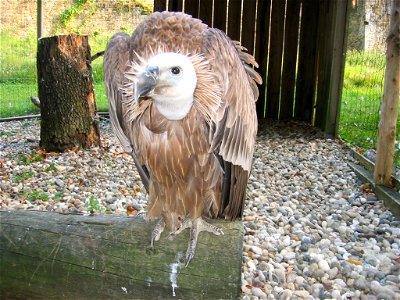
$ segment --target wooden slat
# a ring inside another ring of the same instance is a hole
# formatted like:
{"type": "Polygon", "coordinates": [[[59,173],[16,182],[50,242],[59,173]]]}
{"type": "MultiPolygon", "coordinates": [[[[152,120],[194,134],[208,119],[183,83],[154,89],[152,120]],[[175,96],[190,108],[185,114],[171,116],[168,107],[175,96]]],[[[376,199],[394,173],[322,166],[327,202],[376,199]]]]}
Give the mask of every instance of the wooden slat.
{"type": "Polygon", "coordinates": [[[289,119],[293,117],[294,97],[296,74],[297,51],[298,47],[298,39],[300,8],[300,0],[289,0],[287,3],[285,26],[284,57],[282,71],[282,80],[280,114],[278,119],[289,119]]]}
{"type": "Polygon", "coordinates": [[[154,11],[165,11],[167,8],[167,0],[154,0],[154,11]]]}
{"type": "Polygon", "coordinates": [[[204,23],[211,27],[213,26],[213,0],[200,0],[200,4],[199,17],[204,23]]]}
{"type": "Polygon", "coordinates": [[[334,33],[333,40],[333,51],[331,56],[332,70],[329,78],[330,82],[327,103],[327,113],[325,119],[325,126],[322,128],[325,133],[336,136],[338,132],[339,118],[340,102],[343,84],[344,71],[346,47],[346,34],[349,16],[349,6],[351,5],[351,1],[347,0],[345,1],[333,1],[334,8],[332,11],[334,21],[333,22],[334,33]]]}
{"type": "Polygon", "coordinates": [[[183,0],[169,0],[168,6],[168,10],[171,11],[178,11],[178,12],[183,10],[183,0]]]}
{"type": "Polygon", "coordinates": [[[257,1],[255,0],[245,0],[244,2],[242,18],[242,23],[241,44],[245,47],[246,47],[249,53],[253,55],[254,47],[255,24],[256,14],[256,7],[257,1]]]}
{"type": "Polygon", "coordinates": [[[230,0],[229,2],[228,15],[228,35],[231,39],[235,40],[240,41],[240,37],[241,15],[241,0],[230,0]]]}
{"type": "Polygon", "coordinates": [[[213,26],[226,32],[226,27],[227,7],[227,0],[218,0],[214,2],[214,19],[213,26]]]}
{"type": "Polygon", "coordinates": [[[259,0],[257,5],[257,22],[256,33],[255,58],[259,65],[259,69],[257,70],[261,76],[263,80],[263,84],[259,88],[260,95],[258,100],[256,104],[257,116],[259,120],[265,118],[266,82],[266,74],[268,54],[269,29],[270,23],[270,16],[271,0],[259,0]]]}
{"type": "Polygon", "coordinates": [[[327,101],[329,97],[330,77],[332,66],[331,58],[333,51],[333,43],[334,27],[332,23],[333,18],[332,17],[333,2],[329,0],[322,0],[320,3],[319,12],[319,16],[317,38],[318,38],[317,45],[317,54],[318,58],[317,65],[317,95],[315,103],[315,108],[314,127],[323,128],[327,113],[327,101]]]}
{"type": "Polygon", "coordinates": [[[285,0],[272,0],[271,25],[271,31],[268,68],[267,89],[266,116],[272,118],[278,118],[279,108],[280,88],[281,76],[282,58],[283,42],[284,26],[285,4],[285,0]]]}
{"type": "Polygon", "coordinates": [[[186,13],[196,18],[198,18],[199,14],[199,4],[200,0],[185,0],[185,13],[186,13]]]}
{"type": "Polygon", "coordinates": [[[316,83],[316,28],[318,24],[318,8],[319,0],[302,0],[302,12],[301,27],[299,51],[299,59],[297,79],[296,90],[295,119],[303,121],[311,122],[312,120],[314,97],[316,83]]]}

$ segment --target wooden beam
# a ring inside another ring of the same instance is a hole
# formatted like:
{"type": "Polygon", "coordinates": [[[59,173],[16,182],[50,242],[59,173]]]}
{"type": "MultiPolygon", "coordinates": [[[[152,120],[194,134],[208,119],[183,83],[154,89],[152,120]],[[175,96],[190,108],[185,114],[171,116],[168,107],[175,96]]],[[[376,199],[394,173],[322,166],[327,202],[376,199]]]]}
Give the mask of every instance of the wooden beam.
{"type": "Polygon", "coordinates": [[[400,0],[392,0],[390,23],[390,28],[387,40],[386,65],[384,87],[384,92],[378,133],[377,154],[376,166],[374,173],[374,180],[376,184],[390,185],[390,181],[394,156],[394,150],[396,135],[396,126],[398,114],[398,110],[400,90],[400,0]]]}
{"type": "Polygon", "coordinates": [[[213,26],[225,32],[227,32],[226,24],[227,10],[227,0],[218,0],[214,2],[214,19],[213,26]]]}
{"type": "Polygon", "coordinates": [[[349,161],[349,165],[353,170],[359,179],[363,182],[369,184],[374,191],[379,200],[383,201],[385,206],[396,216],[400,219],[400,196],[399,192],[398,192],[393,189],[383,185],[378,185],[374,184],[373,176],[368,170],[361,166],[353,163],[349,161]]]}
{"type": "Polygon", "coordinates": [[[266,92],[266,78],[269,44],[269,34],[270,18],[271,0],[265,0],[258,1],[257,12],[257,18],[255,54],[255,58],[259,65],[259,69],[257,70],[261,76],[263,80],[262,84],[259,88],[260,95],[258,100],[256,104],[257,118],[261,119],[265,118],[266,92]]]}
{"type": "Polygon", "coordinates": [[[199,18],[206,24],[210,27],[214,26],[213,25],[213,0],[201,0],[199,10],[199,18]]]}
{"type": "Polygon", "coordinates": [[[185,13],[186,13],[196,18],[198,18],[199,14],[199,8],[200,0],[186,0],[185,3],[185,13]]]}
{"type": "Polygon", "coordinates": [[[333,44],[333,40],[335,30],[333,22],[334,9],[334,2],[329,0],[323,0],[320,2],[319,13],[318,30],[317,53],[318,58],[317,65],[317,94],[315,104],[315,109],[314,126],[323,129],[326,121],[330,87],[330,79],[332,67],[333,44]]]}
{"type": "Polygon", "coordinates": [[[154,11],[163,11],[167,10],[167,0],[154,0],[154,11]]]}
{"type": "Polygon", "coordinates": [[[147,222],[138,217],[64,215],[46,212],[24,211],[0,211],[0,299],[23,299],[27,298],[50,299],[63,297],[67,299],[225,299],[236,299],[240,298],[243,226],[241,222],[213,221],[212,224],[223,227],[224,235],[218,236],[207,233],[200,234],[195,257],[186,269],[179,260],[184,258],[189,238],[188,230],[175,237],[174,241],[168,240],[167,233],[163,234],[153,250],[149,246],[151,231],[155,222],[147,222]]]}
{"type": "Polygon", "coordinates": [[[347,37],[346,33],[347,31],[349,12],[349,8],[351,4],[350,0],[344,1],[332,1],[333,8],[333,20],[332,25],[334,29],[333,34],[333,40],[332,44],[333,46],[331,58],[331,72],[329,76],[329,80],[330,84],[329,87],[327,104],[325,121],[322,129],[327,134],[333,136],[337,136],[338,130],[340,110],[340,102],[342,91],[344,74],[344,70],[346,54],[346,41],[347,37]]]}
{"type": "Polygon", "coordinates": [[[256,0],[246,0],[244,3],[242,18],[243,18],[242,26],[241,41],[242,46],[244,46],[248,51],[251,55],[254,55],[254,43],[255,31],[256,9],[256,0]]]}
{"type": "Polygon", "coordinates": [[[42,0],[37,0],[37,40],[38,40],[42,37],[43,33],[43,7],[42,0]]]}
{"type": "Polygon", "coordinates": [[[279,115],[280,88],[281,84],[281,74],[283,46],[285,7],[285,1],[279,0],[272,0],[271,25],[271,30],[269,54],[267,88],[266,113],[267,117],[278,119],[279,115]]]}
{"type": "Polygon", "coordinates": [[[228,30],[228,36],[233,40],[240,41],[240,37],[241,17],[241,0],[231,0],[229,1],[228,14],[228,27],[227,32],[228,30]]]}
{"type": "Polygon", "coordinates": [[[296,87],[296,94],[294,114],[294,118],[297,120],[309,122],[311,123],[312,119],[316,82],[316,38],[318,19],[318,12],[319,0],[302,0],[301,29],[299,47],[298,69],[296,87]]]}
{"type": "Polygon", "coordinates": [[[168,11],[172,11],[181,12],[183,9],[183,0],[169,0],[168,5],[168,11]]]}
{"type": "Polygon", "coordinates": [[[291,0],[287,2],[286,16],[285,21],[286,22],[285,29],[284,56],[283,60],[281,92],[281,101],[279,119],[289,119],[293,118],[294,99],[296,75],[297,52],[298,46],[299,19],[300,17],[300,0],[291,0]]]}

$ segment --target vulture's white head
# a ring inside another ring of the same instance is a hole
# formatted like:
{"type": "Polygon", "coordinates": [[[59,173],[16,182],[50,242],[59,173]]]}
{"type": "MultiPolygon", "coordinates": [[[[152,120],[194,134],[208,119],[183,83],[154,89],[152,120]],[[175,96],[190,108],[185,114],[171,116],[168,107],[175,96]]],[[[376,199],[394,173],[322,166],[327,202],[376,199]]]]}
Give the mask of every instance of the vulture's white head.
{"type": "Polygon", "coordinates": [[[137,102],[141,95],[152,98],[159,112],[166,118],[170,120],[179,120],[184,118],[189,112],[193,105],[194,97],[194,92],[197,82],[197,76],[193,64],[187,56],[176,53],[163,53],[154,56],[148,60],[147,64],[139,74],[134,82],[134,97],[137,102]]]}

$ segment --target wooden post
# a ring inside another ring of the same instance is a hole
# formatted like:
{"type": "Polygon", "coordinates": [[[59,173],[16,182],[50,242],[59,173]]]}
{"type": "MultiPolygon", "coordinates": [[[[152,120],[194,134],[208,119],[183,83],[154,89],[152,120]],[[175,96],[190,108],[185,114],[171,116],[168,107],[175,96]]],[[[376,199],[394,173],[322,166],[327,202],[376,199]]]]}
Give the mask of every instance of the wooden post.
{"type": "Polygon", "coordinates": [[[285,1],[277,0],[272,0],[271,25],[270,39],[273,41],[269,50],[268,75],[267,80],[267,94],[266,111],[265,115],[269,118],[278,119],[279,115],[280,90],[281,86],[281,76],[282,60],[283,48],[284,26],[285,5],[285,1]]]}
{"type": "Polygon", "coordinates": [[[333,136],[337,136],[338,132],[340,109],[340,102],[343,85],[346,47],[346,35],[348,23],[348,9],[351,4],[351,1],[348,0],[344,1],[329,1],[329,9],[332,10],[333,16],[331,23],[332,29],[331,34],[333,34],[332,45],[333,49],[327,53],[328,57],[326,63],[331,64],[326,67],[326,71],[330,71],[330,74],[326,74],[327,90],[323,92],[328,97],[323,103],[319,103],[324,107],[318,109],[319,112],[323,111],[324,115],[322,122],[320,119],[321,129],[328,135],[333,136]]]}
{"type": "Polygon", "coordinates": [[[7,299],[142,299],[240,299],[243,226],[241,221],[233,222],[211,220],[213,224],[223,227],[224,235],[218,236],[207,233],[201,233],[194,258],[186,269],[180,261],[184,258],[189,239],[189,230],[184,231],[172,240],[168,240],[168,232],[162,234],[154,249],[150,248],[151,231],[155,224],[136,217],[66,215],[46,212],[22,211],[0,211],[0,299],[7,299]]]}
{"type": "Polygon", "coordinates": [[[43,5],[42,0],[37,0],[37,39],[39,39],[42,37],[43,33],[43,5]]]}
{"type": "Polygon", "coordinates": [[[259,88],[260,95],[256,105],[257,116],[259,120],[265,118],[266,96],[266,83],[267,79],[266,75],[267,71],[267,65],[269,49],[269,42],[271,3],[272,0],[266,0],[264,1],[258,1],[257,6],[257,17],[255,58],[259,65],[258,71],[263,80],[262,84],[259,88]]]}
{"type": "Polygon", "coordinates": [[[374,173],[374,180],[375,184],[390,185],[390,181],[394,155],[394,149],[396,134],[396,126],[399,102],[400,78],[400,0],[392,0],[389,34],[387,40],[386,63],[384,90],[379,127],[376,162],[374,173]]]}
{"type": "Polygon", "coordinates": [[[39,94],[41,113],[41,138],[40,145],[48,151],[63,151],[77,146],[82,147],[87,147],[100,144],[99,132],[96,119],[96,107],[91,62],[90,48],[87,36],[69,35],[41,38],[38,45],[37,62],[39,94]]]}
{"type": "Polygon", "coordinates": [[[154,0],[154,11],[163,11],[167,10],[168,6],[167,8],[167,0],[154,0]]]}

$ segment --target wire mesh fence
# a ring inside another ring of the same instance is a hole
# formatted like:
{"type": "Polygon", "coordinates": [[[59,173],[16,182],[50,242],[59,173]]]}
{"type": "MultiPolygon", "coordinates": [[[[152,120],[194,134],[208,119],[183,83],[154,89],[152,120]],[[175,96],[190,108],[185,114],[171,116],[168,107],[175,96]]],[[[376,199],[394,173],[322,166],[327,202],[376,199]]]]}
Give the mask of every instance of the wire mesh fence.
{"type": "MultiPolygon", "coordinates": [[[[37,96],[36,50],[37,46],[37,0],[11,0],[7,1],[0,1],[0,10],[1,14],[0,23],[1,27],[0,32],[0,118],[38,113],[39,109],[31,103],[31,96],[37,96]]],[[[130,34],[137,25],[146,15],[152,11],[153,0],[59,0],[57,1],[42,1],[43,37],[55,35],[76,33],[89,36],[92,55],[105,49],[107,41],[114,32],[124,31],[130,34]]],[[[102,57],[92,63],[98,111],[106,111],[108,106],[103,83],[102,64],[102,57]]]]}
{"type": "MultiPolygon", "coordinates": [[[[342,96],[339,133],[341,138],[363,150],[376,148],[380,106],[383,94],[385,63],[385,36],[388,25],[390,0],[351,0],[352,5],[349,22],[348,48],[342,96]]],[[[38,108],[31,103],[31,96],[37,96],[36,54],[37,40],[37,0],[9,0],[0,2],[0,118],[39,113],[38,108]]],[[[75,33],[89,35],[89,39],[92,55],[105,49],[107,41],[112,34],[118,31],[132,32],[138,23],[152,10],[153,0],[59,0],[57,1],[43,1],[43,36],[75,33]]],[[[98,111],[107,111],[108,107],[103,81],[102,57],[92,62],[98,111]]],[[[395,160],[396,165],[400,165],[400,141],[398,129],[395,160]]]]}
{"type": "MultiPolygon", "coordinates": [[[[385,53],[386,49],[386,37],[389,29],[390,1],[382,0],[371,0],[361,1],[353,1],[349,17],[348,44],[348,50],[346,56],[345,70],[342,94],[339,131],[340,137],[354,146],[362,153],[366,152],[373,153],[377,143],[380,112],[384,86],[386,59],[385,53]]],[[[400,130],[397,130],[395,149],[395,165],[400,168],[400,130]]],[[[400,129],[400,119],[398,115],[396,128],[400,129]]]]}

